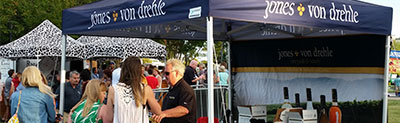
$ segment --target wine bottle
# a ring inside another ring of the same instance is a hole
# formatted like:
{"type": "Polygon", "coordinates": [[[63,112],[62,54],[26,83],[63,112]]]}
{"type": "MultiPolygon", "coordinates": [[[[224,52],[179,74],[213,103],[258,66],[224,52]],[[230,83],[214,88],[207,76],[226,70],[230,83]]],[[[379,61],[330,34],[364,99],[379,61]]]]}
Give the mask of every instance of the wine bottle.
{"type": "Polygon", "coordinates": [[[288,109],[292,108],[291,103],[290,105],[289,100],[288,87],[285,87],[283,88],[284,92],[284,102],[282,106],[281,107],[281,108],[285,108],[288,109]]]}
{"type": "Polygon", "coordinates": [[[337,101],[338,103],[337,96],[337,91],[336,89],[332,89],[332,105],[329,112],[329,117],[330,123],[341,123],[342,119],[342,113],[339,107],[337,101]]]}
{"type": "Polygon", "coordinates": [[[300,100],[299,93],[296,93],[295,96],[295,100],[296,108],[302,107],[300,105],[300,100]]]}
{"type": "Polygon", "coordinates": [[[306,110],[313,110],[312,99],[311,88],[306,88],[307,100],[307,105],[306,110]]]}
{"type": "Polygon", "coordinates": [[[326,108],[325,95],[321,95],[320,97],[321,103],[320,101],[321,106],[319,110],[320,110],[320,114],[319,117],[320,115],[319,122],[317,123],[329,123],[328,117],[327,115],[326,108]]]}

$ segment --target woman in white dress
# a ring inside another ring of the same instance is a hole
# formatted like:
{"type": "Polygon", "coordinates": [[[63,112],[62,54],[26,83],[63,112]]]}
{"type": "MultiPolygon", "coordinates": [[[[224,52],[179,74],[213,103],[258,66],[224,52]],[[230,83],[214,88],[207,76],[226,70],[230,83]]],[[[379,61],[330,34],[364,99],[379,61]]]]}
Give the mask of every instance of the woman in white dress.
{"type": "Polygon", "coordinates": [[[100,111],[100,117],[104,123],[134,123],[148,123],[149,121],[148,110],[146,105],[150,106],[151,110],[149,111],[155,114],[162,114],[160,106],[155,98],[154,94],[151,88],[147,85],[143,84],[141,74],[141,66],[140,59],[136,57],[128,57],[123,63],[121,69],[121,74],[120,78],[119,83],[114,86],[111,86],[108,91],[108,95],[107,104],[102,107],[100,111]]]}

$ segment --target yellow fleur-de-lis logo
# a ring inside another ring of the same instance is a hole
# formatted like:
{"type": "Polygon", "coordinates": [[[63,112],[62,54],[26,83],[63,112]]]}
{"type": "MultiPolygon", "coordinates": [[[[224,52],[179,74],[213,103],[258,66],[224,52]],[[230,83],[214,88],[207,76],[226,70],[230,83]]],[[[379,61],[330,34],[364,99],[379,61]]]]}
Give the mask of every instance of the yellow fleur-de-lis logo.
{"type": "Polygon", "coordinates": [[[305,6],[304,8],[300,2],[300,6],[297,7],[298,12],[299,10],[299,15],[302,16],[304,11],[305,11],[305,6]]]}
{"type": "Polygon", "coordinates": [[[172,29],[171,28],[168,24],[165,28],[166,33],[170,33],[168,32],[172,29]]]}
{"type": "Polygon", "coordinates": [[[113,14],[114,21],[115,23],[118,17],[118,13],[114,11],[113,14]]]}
{"type": "Polygon", "coordinates": [[[297,50],[295,53],[296,58],[298,55],[299,57],[299,52],[297,50]]]}

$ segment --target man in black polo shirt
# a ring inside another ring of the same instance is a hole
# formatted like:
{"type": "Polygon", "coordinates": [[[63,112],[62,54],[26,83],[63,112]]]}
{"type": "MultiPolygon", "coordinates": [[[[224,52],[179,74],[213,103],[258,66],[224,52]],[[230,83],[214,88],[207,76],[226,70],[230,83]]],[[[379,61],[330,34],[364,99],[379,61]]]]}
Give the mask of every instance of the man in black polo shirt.
{"type": "Polygon", "coordinates": [[[183,78],[189,85],[195,85],[197,81],[198,81],[202,78],[198,76],[196,70],[198,63],[196,60],[192,60],[189,65],[189,66],[186,67],[185,70],[183,78]]]}
{"type": "MultiPolygon", "coordinates": [[[[80,74],[76,71],[71,71],[70,74],[69,82],[65,83],[65,88],[64,93],[65,91],[64,100],[64,111],[63,115],[64,119],[64,123],[66,123],[68,119],[68,115],[70,111],[79,101],[83,92],[82,93],[82,88],[81,88],[79,83],[80,81],[80,74]]],[[[59,95],[60,93],[60,88],[59,88],[56,90],[56,94],[59,95]]],[[[58,95],[57,100],[59,100],[59,96],[58,95]]]]}
{"type": "Polygon", "coordinates": [[[167,61],[165,72],[166,78],[168,79],[168,83],[171,85],[168,93],[164,99],[162,109],[163,113],[158,115],[154,115],[153,118],[155,120],[162,123],[196,123],[196,104],[194,92],[192,88],[187,84],[183,78],[183,75],[185,67],[180,60],[172,59],[167,61]]]}

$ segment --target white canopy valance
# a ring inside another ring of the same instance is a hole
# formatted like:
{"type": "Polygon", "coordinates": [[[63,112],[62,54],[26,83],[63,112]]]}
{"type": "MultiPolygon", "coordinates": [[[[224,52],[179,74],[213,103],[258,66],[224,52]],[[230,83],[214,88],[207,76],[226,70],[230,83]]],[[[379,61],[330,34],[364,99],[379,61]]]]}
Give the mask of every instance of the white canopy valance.
{"type": "Polygon", "coordinates": [[[154,58],[161,59],[166,58],[166,53],[165,46],[154,41],[150,39],[134,38],[111,37],[86,36],[81,36],[77,41],[84,44],[87,52],[84,53],[84,57],[87,59],[92,58],[103,58],[107,57],[126,58],[130,56],[135,56],[145,58],[154,58]]]}

